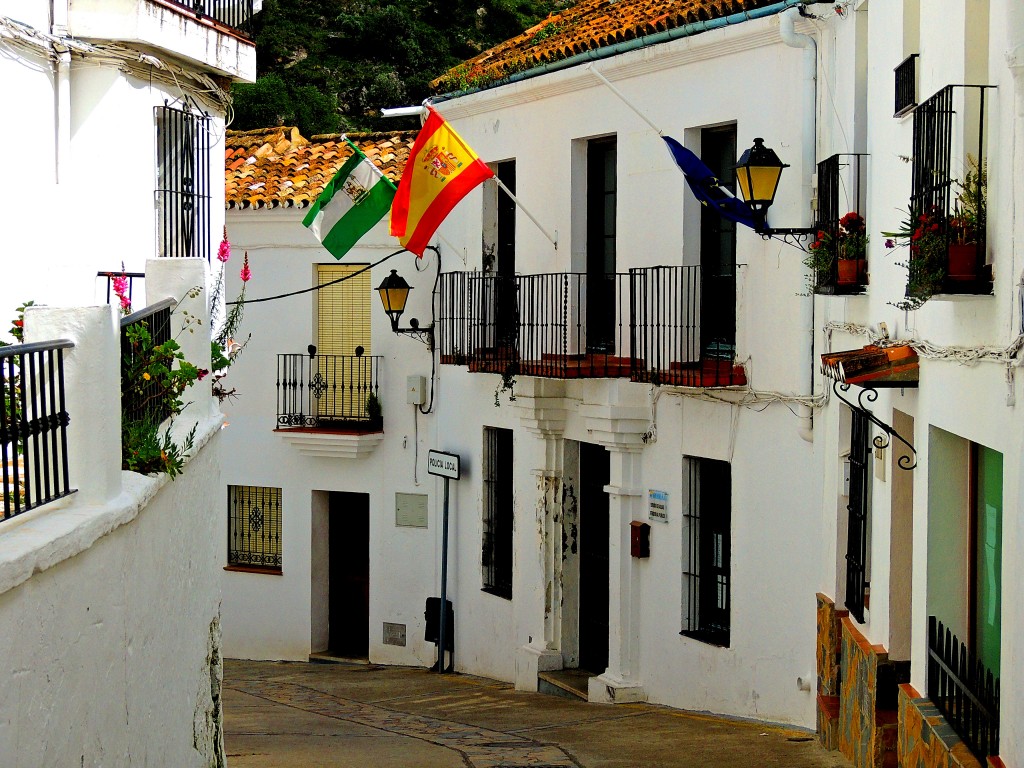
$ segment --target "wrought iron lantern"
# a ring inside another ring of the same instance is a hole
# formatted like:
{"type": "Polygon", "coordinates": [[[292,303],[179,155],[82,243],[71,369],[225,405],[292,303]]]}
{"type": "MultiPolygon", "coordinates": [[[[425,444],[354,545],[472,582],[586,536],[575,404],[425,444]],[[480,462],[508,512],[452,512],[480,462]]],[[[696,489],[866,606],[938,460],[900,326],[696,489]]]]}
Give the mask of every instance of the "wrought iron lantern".
{"type": "Polygon", "coordinates": [[[432,348],[433,336],[433,324],[421,329],[418,319],[410,317],[409,328],[399,328],[399,320],[405,309],[412,288],[403,277],[397,274],[397,270],[393,269],[377,289],[385,311],[390,319],[393,332],[399,334],[412,334],[432,348]]]}
{"type": "Polygon", "coordinates": [[[816,228],[772,228],[767,225],[766,217],[768,208],[773,204],[783,169],[791,166],[782,162],[774,150],[764,145],[762,138],[755,138],[753,146],[743,152],[736,166],[737,183],[742,197],[754,213],[756,225],[755,230],[766,239],[776,235],[803,248],[802,241],[816,233],[816,228]]]}

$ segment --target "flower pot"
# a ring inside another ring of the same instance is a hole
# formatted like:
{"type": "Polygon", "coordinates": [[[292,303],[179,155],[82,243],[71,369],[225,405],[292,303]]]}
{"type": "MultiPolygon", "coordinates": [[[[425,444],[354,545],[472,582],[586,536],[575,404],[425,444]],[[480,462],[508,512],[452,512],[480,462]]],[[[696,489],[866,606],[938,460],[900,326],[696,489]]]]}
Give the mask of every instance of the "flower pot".
{"type": "Polygon", "coordinates": [[[837,283],[841,285],[848,285],[857,284],[858,280],[858,260],[850,259],[841,259],[837,261],[838,272],[837,283]]]}
{"type": "Polygon", "coordinates": [[[973,281],[978,279],[978,248],[976,243],[968,243],[966,244],[950,244],[948,251],[948,278],[953,281],[973,281]]]}

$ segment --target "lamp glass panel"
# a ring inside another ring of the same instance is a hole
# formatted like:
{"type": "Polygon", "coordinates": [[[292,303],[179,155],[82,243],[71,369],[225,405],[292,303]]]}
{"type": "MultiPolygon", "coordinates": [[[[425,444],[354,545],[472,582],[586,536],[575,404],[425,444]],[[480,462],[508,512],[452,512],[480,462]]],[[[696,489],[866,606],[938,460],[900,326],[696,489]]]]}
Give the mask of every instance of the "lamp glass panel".
{"type": "Polygon", "coordinates": [[[389,313],[396,312],[400,313],[404,311],[410,289],[407,287],[402,288],[394,287],[392,288],[382,288],[378,289],[385,311],[389,313]]]}
{"type": "Polygon", "coordinates": [[[781,166],[746,166],[737,169],[737,180],[744,198],[748,202],[762,202],[770,204],[773,200],[782,170],[781,166]]]}

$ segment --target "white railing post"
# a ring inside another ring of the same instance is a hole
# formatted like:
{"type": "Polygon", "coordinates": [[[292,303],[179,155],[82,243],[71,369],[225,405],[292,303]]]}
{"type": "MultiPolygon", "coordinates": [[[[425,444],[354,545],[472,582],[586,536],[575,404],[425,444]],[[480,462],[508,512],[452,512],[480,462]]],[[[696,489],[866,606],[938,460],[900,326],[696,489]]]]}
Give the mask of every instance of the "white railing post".
{"type": "Polygon", "coordinates": [[[30,307],[25,312],[25,343],[40,342],[62,338],[74,341],[75,347],[64,352],[64,371],[66,406],[69,416],[67,439],[70,486],[78,489],[77,500],[85,504],[104,504],[121,494],[121,448],[120,345],[117,318],[113,305],[68,308],[30,307]]]}

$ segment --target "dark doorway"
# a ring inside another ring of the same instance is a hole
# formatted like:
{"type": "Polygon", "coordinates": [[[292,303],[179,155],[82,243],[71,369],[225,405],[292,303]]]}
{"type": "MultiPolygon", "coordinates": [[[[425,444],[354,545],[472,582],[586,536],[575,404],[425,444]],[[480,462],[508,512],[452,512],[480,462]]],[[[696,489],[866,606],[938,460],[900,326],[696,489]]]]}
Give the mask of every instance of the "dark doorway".
{"type": "MultiPolygon", "coordinates": [[[[704,205],[701,211],[701,232],[700,247],[702,282],[701,321],[701,343],[704,356],[730,360],[734,357],[736,334],[736,225],[704,205]]],[[[701,159],[718,179],[721,185],[735,193],[736,127],[732,125],[701,130],[701,159]]]]}
{"type": "Polygon", "coordinates": [[[613,353],[616,316],[615,289],[616,256],[617,154],[616,139],[613,137],[590,141],[587,148],[587,307],[586,314],[587,326],[586,345],[588,353],[613,353]]]}
{"type": "MultiPolygon", "coordinates": [[[[496,333],[498,346],[511,350],[516,347],[518,327],[517,287],[515,282],[516,262],[516,206],[509,195],[500,188],[497,192],[497,223],[495,259],[496,287],[495,295],[496,333]]],[[[513,194],[516,190],[516,166],[515,159],[496,163],[495,170],[496,176],[513,194]]]]}
{"type": "Polygon", "coordinates": [[[329,653],[348,658],[365,658],[368,654],[369,608],[369,494],[333,492],[329,496],[329,653]]]}
{"type": "Polygon", "coordinates": [[[585,443],[580,443],[579,549],[580,553],[579,668],[599,674],[604,672],[608,665],[609,610],[609,500],[604,488],[610,481],[610,455],[604,447],[585,443]]]}

